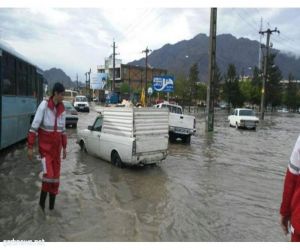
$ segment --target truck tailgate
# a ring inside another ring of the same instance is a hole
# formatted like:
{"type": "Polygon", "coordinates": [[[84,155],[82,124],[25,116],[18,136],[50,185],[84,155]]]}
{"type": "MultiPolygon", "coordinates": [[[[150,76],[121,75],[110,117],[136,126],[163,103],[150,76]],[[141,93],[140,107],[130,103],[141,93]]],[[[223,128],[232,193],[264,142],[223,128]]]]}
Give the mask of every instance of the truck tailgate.
{"type": "Polygon", "coordinates": [[[184,128],[193,129],[194,127],[194,117],[189,115],[177,114],[171,113],[170,112],[169,117],[170,126],[184,128]]]}
{"type": "Polygon", "coordinates": [[[163,109],[141,108],[143,109],[135,109],[134,114],[134,133],[136,140],[136,153],[143,153],[159,151],[166,151],[168,148],[168,128],[169,124],[168,115],[168,110],[163,109]]]}

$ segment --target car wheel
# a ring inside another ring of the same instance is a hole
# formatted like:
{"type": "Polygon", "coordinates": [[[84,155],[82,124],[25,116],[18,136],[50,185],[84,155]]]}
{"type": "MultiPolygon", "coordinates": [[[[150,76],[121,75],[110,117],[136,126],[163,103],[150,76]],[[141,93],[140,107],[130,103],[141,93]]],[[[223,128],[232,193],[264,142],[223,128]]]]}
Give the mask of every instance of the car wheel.
{"type": "Polygon", "coordinates": [[[111,155],[111,162],[113,165],[118,167],[123,168],[123,164],[119,155],[117,151],[113,151],[111,155]]]}
{"type": "Polygon", "coordinates": [[[79,146],[80,144],[81,151],[87,152],[85,144],[83,140],[81,140],[79,146]]]}
{"type": "Polygon", "coordinates": [[[169,141],[172,143],[176,142],[176,138],[174,134],[173,133],[169,133],[169,141]]]}

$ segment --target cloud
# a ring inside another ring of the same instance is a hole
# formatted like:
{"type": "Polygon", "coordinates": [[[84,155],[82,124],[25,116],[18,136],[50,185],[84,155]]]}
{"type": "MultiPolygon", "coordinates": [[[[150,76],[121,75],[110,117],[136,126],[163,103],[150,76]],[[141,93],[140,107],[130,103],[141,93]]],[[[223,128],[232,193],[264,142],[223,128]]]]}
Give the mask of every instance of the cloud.
{"type": "MultiPolygon", "coordinates": [[[[117,46],[118,57],[125,63],[144,57],[143,50],[147,47],[153,50],[159,49],[166,43],[174,44],[182,40],[190,39],[200,33],[209,34],[210,8],[54,8],[34,8],[26,9],[0,8],[0,39],[10,44],[19,52],[44,69],[52,67],[60,67],[74,80],[77,72],[80,79],[84,80],[84,73],[90,69],[96,70],[97,65],[102,65],[105,58],[112,54],[112,44],[114,38],[117,46]]],[[[237,37],[244,37],[254,40],[260,40],[259,31],[261,15],[263,17],[264,29],[277,27],[281,31],[280,35],[272,35],[271,40],[276,49],[291,51],[300,54],[299,42],[300,36],[300,30],[295,27],[300,21],[300,9],[267,9],[253,8],[249,9],[233,8],[218,8],[217,34],[230,33],[237,37]]],[[[265,37],[261,42],[265,43],[265,37]]]]}

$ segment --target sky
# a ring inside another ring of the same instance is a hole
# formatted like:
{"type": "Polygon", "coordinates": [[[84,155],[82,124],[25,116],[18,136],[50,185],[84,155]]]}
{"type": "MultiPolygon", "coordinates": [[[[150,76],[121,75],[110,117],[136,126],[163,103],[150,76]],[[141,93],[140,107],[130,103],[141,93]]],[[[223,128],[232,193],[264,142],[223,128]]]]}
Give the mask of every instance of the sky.
{"type": "MultiPolygon", "coordinates": [[[[86,72],[91,68],[92,72],[96,72],[97,65],[104,65],[104,58],[112,55],[112,45],[115,40],[117,56],[124,63],[139,59],[146,55],[142,52],[147,47],[153,51],[160,48],[167,43],[174,44],[182,40],[188,40],[200,33],[209,34],[210,16],[210,4],[189,3],[186,0],[184,4],[179,0],[169,1],[161,4],[155,0],[152,4],[132,4],[131,0],[124,1],[120,3],[114,0],[101,4],[93,2],[87,2],[73,6],[67,1],[51,2],[45,1],[43,5],[30,1],[26,4],[16,4],[12,5],[0,3],[0,42],[8,44],[35,64],[46,70],[53,67],[60,68],[75,81],[77,73],[79,80],[84,81],[86,72]]],[[[218,6],[217,27],[217,34],[230,33],[238,38],[243,37],[266,43],[266,36],[260,37],[259,32],[262,18],[262,30],[278,28],[280,34],[275,33],[270,37],[273,48],[300,56],[300,30],[298,26],[300,22],[300,7],[280,4],[271,9],[259,2],[252,2],[245,6],[236,6],[234,2],[228,5],[218,6]]]]}

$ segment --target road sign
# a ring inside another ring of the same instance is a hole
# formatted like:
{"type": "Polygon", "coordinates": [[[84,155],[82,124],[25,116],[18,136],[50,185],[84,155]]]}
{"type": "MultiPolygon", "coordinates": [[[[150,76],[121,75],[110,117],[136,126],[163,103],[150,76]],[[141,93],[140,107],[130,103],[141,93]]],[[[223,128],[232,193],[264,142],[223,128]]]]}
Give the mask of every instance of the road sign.
{"type": "Polygon", "coordinates": [[[153,94],[153,90],[152,87],[149,87],[147,91],[148,95],[152,95],[153,94]]]}
{"type": "Polygon", "coordinates": [[[91,74],[91,79],[90,86],[91,84],[91,89],[103,89],[107,82],[107,79],[108,77],[106,73],[93,73],[95,74],[91,74]]]}
{"type": "Polygon", "coordinates": [[[153,89],[158,92],[173,92],[174,90],[174,78],[171,76],[155,76],[157,77],[153,77],[153,89]]]}

